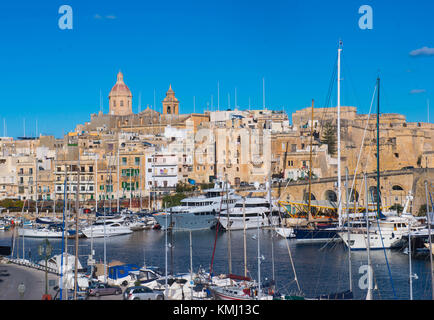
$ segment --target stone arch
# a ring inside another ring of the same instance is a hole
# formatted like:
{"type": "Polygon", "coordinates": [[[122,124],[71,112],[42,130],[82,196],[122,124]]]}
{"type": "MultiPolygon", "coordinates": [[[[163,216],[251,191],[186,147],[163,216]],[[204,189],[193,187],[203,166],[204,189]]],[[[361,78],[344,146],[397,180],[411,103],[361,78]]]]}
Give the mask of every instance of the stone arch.
{"type": "MultiPolygon", "coordinates": [[[[309,199],[309,195],[308,190],[304,190],[303,195],[303,199],[304,201],[308,201],[309,199]]],[[[311,200],[316,200],[316,198],[315,194],[311,192],[311,200]]]]}
{"type": "Polygon", "coordinates": [[[397,184],[395,184],[392,186],[392,190],[395,191],[404,191],[404,189],[401,185],[397,184]]]}
{"type": "Polygon", "coordinates": [[[334,202],[337,202],[337,196],[335,191],[331,190],[326,190],[324,194],[325,201],[326,200],[334,202]]]}
{"type": "Polygon", "coordinates": [[[348,188],[348,195],[350,195],[350,199],[349,202],[355,202],[359,201],[359,192],[358,194],[357,190],[351,190],[351,188],[348,188]]]}
{"type": "MultiPolygon", "coordinates": [[[[369,196],[368,198],[371,203],[377,203],[378,194],[377,193],[377,186],[370,186],[368,190],[369,196]]],[[[380,205],[381,203],[381,189],[380,191],[380,205]]]]}

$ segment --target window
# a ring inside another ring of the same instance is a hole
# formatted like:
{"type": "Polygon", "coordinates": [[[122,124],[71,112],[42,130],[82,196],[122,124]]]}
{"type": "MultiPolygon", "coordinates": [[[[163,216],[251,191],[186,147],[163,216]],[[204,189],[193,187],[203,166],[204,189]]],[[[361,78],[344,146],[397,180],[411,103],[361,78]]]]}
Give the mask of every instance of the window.
{"type": "Polygon", "coordinates": [[[89,166],[89,172],[93,172],[93,166],[89,166]]]}
{"type": "Polygon", "coordinates": [[[127,158],[126,157],[122,157],[122,165],[126,165],[127,163],[127,158]]]}
{"type": "Polygon", "coordinates": [[[120,100],[120,106],[123,107],[123,100],[120,100]]]}
{"type": "Polygon", "coordinates": [[[135,165],[139,165],[140,163],[140,158],[139,157],[135,157],[135,165]]]}

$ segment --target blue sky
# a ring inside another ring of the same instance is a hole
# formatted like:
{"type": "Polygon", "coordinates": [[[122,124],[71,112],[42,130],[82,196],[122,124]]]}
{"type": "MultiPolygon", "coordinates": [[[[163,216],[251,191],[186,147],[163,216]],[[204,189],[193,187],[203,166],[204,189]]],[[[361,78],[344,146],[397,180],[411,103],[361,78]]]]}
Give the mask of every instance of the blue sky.
{"type": "MultiPolygon", "coordinates": [[[[133,110],[137,112],[140,92],[142,109],[154,103],[154,89],[156,93],[157,110],[161,110],[161,102],[170,83],[180,101],[181,113],[193,112],[193,96],[196,100],[196,111],[203,111],[213,96],[214,108],[217,104],[217,82],[220,82],[220,110],[228,107],[228,93],[232,109],[237,88],[237,105],[247,109],[250,97],[252,107],[262,107],[262,78],[265,78],[266,106],[271,109],[284,110],[290,113],[310,105],[313,98],[317,107],[325,105],[330,80],[335,64],[338,40],[343,39],[342,104],[357,106],[360,113],[368,112],[376,77],[380,74],[382,81],[382,113],[403,113],[409,121],[427,121],[427,101],[434,89],[434,23],[432,19],[434,4],[430,1],[367,1],[363,0],[331,1],[309,0],[297,1],[228,1],[182,0],[152,1],[84,1],[70,0],[37,2],[25,0],[14,3],[5,1],[0,4],[1,62],[0,135],[3,135],[3,119],[6,119],[7,135],[15,137],[23,135],[24,120],[27,136],[36,134],[36,121],[40,133],[58,137],[74,128],[76,124],[89,121],[91,113],[99,112],[100,90],[103,97],[104,111],[108,112],[108,94],[116,79],[116,73],[121,69],[125,82],[133,92],[133,110]],[[73,8],[73,30],[62,30],[58,27],[59,7],[65,3],[73,8]],[[358,25],[360,6],[367,4],[373,8],[373,30],[361,30],[358,25]],[[420,55],[409,55],[414,51],[420,55]]],[[[331,104],[336,102],[335,86],[331,104]]]]}

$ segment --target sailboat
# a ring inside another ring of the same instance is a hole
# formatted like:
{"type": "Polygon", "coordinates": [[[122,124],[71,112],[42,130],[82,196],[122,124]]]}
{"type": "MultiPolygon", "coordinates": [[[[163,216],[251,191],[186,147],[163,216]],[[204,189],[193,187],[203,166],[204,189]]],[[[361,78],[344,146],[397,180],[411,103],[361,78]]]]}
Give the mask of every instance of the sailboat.
{"type": "MultiPolygon", "coordinates": [[[[321,242],[340,241],[340,239],[337,235],[337,232],[340,228],[342,224],[341,218],[342,214],[341,193],[341,181],[340,164],[341,160],[340,153],[340,74],[342,43],[340,40],[338,49],[337,78],[337,94],[338,98],[337,109],[337,132],[338,140],[337,138],[338,157],[337,161],[338,167],[338,198],[337,196],[338,206],[337,211],[339,220],[339,224],[337,227],[335,221],[331,218],[321,219],[314,219],[312,215],[311,183],[312,169],[312,148],[313,126],[313,120],[314,102],[312,99],[311,139],[310,150],[309,177],[308,206],[307,211],[308,216],[307,225],[299,226],[294,227],[293,232],[298,242],[321,242]]],[[[335,208],[329,208],[333,210],[335,208]]]]}
{"type": "MultiPolygon", "coordinates": [[[[369,236],[370,249],[383,249],[391,248],[400,244],[402,237],[408,233],[409,225],[413,224],[417,221],[411,215],[397,216],[390,215],[386,217],[382,212],[380,206],[381,201],[380,192],[380,162],[379,141],[380,137],[379,133],[380,91],[379,87],[380,83],[379,77],[377,80],[377,135],[376,139],[377,145],[377,188],[376,195],[377,221],[376,225],[368,221],[366,222],[372,224],[368,233],[365,228],[357,228],[345,230],[343,229],[337,233],[341,239],[342,239],[346,246],[351,247],[351,250],[367,250],[367,240],[369,236]]],[[[369,216],[369,204],[366,200],[366,216],[369,216]]],[[[373,193],[371,198],[374,198],[373,193]]]]}

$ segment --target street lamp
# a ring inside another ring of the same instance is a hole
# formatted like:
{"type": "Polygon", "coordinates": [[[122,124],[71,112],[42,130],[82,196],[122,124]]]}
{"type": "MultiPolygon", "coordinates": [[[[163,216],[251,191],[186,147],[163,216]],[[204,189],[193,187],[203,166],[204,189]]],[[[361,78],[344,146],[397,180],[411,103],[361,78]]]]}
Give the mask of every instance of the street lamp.
{"type": "Polygon", "coordinates": [[[45,260],[45,295],[48,295],[48,268],[47,261],[50,256],[51,256],[52,250],[52,246],[48,240],[49,239],[45,239],[38,247],[38,252],[40,257],[45,260]]]}

